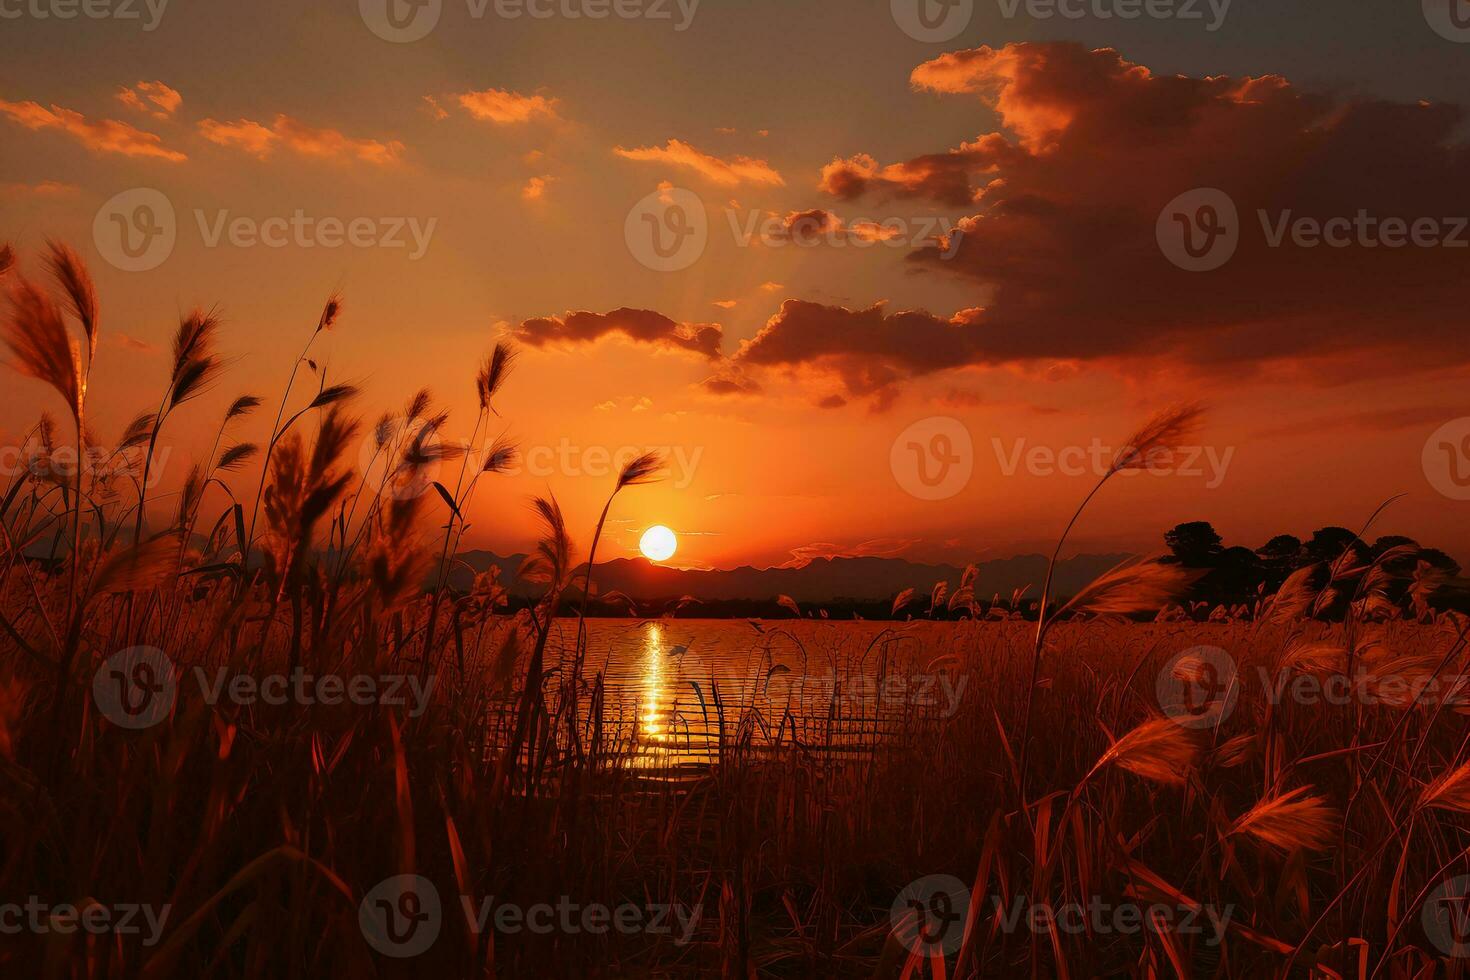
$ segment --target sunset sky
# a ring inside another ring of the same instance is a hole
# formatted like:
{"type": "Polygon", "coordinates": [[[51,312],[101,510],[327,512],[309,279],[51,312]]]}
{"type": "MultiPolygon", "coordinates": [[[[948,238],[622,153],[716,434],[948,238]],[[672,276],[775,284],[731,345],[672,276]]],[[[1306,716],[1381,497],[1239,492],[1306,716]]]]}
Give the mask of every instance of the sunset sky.
{"type": "MultiPolygon", "coordinates": [[[[1074,537],[1076,550],[1153,550],[1176,522],[1209,519],[1230,543],[1257,547],[1273,534],[1361,524],[1383,499],[1405,492],[1372,533],[1404,533],[1470,560],[1468,505],[1428,460],[1470,434],[1468,400],[1470,137],[1458,100],[1470,94],[1470,45],[1443,37],[1419,3],[1236,2],[1198,19],[1038,18],[997,0],[981,0],[953,40],[924,43],[901,29],[903,0],[710,0],[656,5],[668,18],[474,17],[464,0],[448,0],[425,38],[399,43],[373,32],[373,2],[174,4],[135,19],[37,18],[46,0],[0,0],[0,235],[34,274],[47,236],[73,243],[97,277],[104,321],[89,410],[104,439],[160,398],[177,318],[195,305],[219,306],[232,365],[222,382],[165,428],[166,473],[179,480],[236,394],[261,393],[269,406],[240,436],[261,438],[294,358],[334,289],[345,296],[341,324],[313,350],[331,378],[364,386],[357,408],[369,421],[426,386],[453,412],[447,436],[469,435],[478,362],[505,335],[523,352],[498,404],[505,433],[551,467],[482,484],[468,543],[509,553],[533,539],[528,495],[553,490],[584,544],[612,481],[600,459],[623,448],[670,447],[671,478],[620,496],[607,555],[632,555],[646,526],[663,522],[681,533],[678,565],[779,564],[823,554],[874,554],[960,562],[1046,549],[1096,477],[1009,466],[1018,449],[1116,446],[1154,410],[1185,399],[1209,404],[1194,475],[1139,475],[1110,486],[1074,537]],[[1200,188],[1216,188],[1238,209],[1235,250],[1213,270],[1182,269],[1165,244],[1174,201],[1200,188]],[[128,272],[109,233],[108,202],[142,187],[160,193],[175,213],[173,250],[152,268],[128,272]],[[955,418],[971,438],[970,479],[942,500],[908,492],[900,433],[951,431],[933,418],[955,418]],[[643,210],[698,200],[708,240],[686,267],[663,272],[640,241],[643,210]],[[1425,223],[1419,242],[1370,247],[1359,222],[1343,246],[1271,236],[1284,222],[1357,218],[1425,223]],[[273,248],[227,230],[234,219],[290,219],[299,211],[314,224],[273,248]],[[365,244],[332,247],[321,218],[364,228],[365,244]],[[365,243],[395,228],[402,247],[365,243]]],[[[56,396],[8,371],[0,400],[0,436],[12,446],[56,396]]],[[[255,477],[231,478],[247,496],[255,477]]]]}

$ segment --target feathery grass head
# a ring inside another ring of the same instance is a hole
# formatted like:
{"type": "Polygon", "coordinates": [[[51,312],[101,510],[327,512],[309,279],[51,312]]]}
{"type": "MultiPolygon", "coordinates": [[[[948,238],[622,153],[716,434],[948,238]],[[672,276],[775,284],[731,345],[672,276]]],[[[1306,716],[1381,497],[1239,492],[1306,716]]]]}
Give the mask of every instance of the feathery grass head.
{"type": "Polygon", "coordinates": [[[404,413],[407,420],[412,421],[418,419],[426,413],[431,403],[432,396],[429,388],[424,388],[417,391],[406,407],[404,413]]]}
{"type": "Polygon", "coordinates": [[[504,382],[517,355],[515,349],[505,341],[498,342],[477,375],[476,388],[481,410],[493,410],[492,399],[504,382]]]}
{"type": "Polygon", "coordinates": [[[262,404],[262,399],[252,395],[245,395],[237,398],[229,407],[224,418],[225,422],[247,415],[262,404]]]}
{"type": "Polygon", "coordinates": [[[243,466],[258,453],[259,447],[253,443],[245,442],[231,446],[221,453],[216,463],[216,469],[227,472],[232,472],[243,466]]]}
{"type": "Polygon", "coordinates": [[[497,439],[486,454],[480,472],[489,473],[504,473],[513,466],[518,458],[518,447],[512,442],[503,437],[497,439]]]}
{"type": "Polygon", "coordinates": [[[642,454],[628,461],[623,467],[619,474],[616,486],[617,491],[629,486],[641,485],[654,482],[660,478],[659,472],[665,465],[662,455],[657,452],[650,451],[642,454]]]}
{"type": "Polygon", "coordinates": [[[350,384],[339,384],[325,387],[318,393],[310,404],[309,408],[321,408],[355,397],[359,392],[358,386],[350,384]]]}
{"type": "Polygon", "coordinates": [[[1114,460],[1110,472],[1128,469],[1148,469],[1153,467],[1160,456],[1171,455],[1182,444],[1183,440],[1192,436],[1199,430],[1204,414],[1204,408],[1194,402],[1168,408],[1157,414],[1134,433],[1114,460]]]}
{"type": "Polygon", "coordinates": [[[554,495],[546,498],[538,497],[533,499],[532,506],[543,526],[543,535],[536,548],[521,564],[519,574],[530,581],[549,584],[551,592],[556,592],[563,586],[570,572],[572,545],[560,507],[554,495]]]}
{"type": "Polygon", "coordinates": [[[1170,785],[1184,785],[1189,771],[1197,765],[1203,746],[1202,732],[1182,726],[1167,718],[1156,718],[1143,723],[1121,737],[1100,757],[1093,771],[1109,764],[1115,764],[1146,779],[1170,785]]]}
{"type": "Polygon", "coordinates": [[[22,277],[9,291],[11,311],[3,324],[4,338],[12,353],[16,369],[53,387],[63,398],[75,419],[80,419],[83,389],[80,354],[77,344],[68,333],[61,311],[46,292],[22,277]]]}
{"type": "Polygon", "coordinates": [[[1328,805],[1323,796],[1304,796],[1312,787],[1300,787],[1287,793],[1263,799],[1241,816],[1227,832],[1228,836],[1244,833],[1282,852],[1291,853],[1300,850],[1326,850],[1332,846],[1340,817],[1337,811],[1328,805]]]}
{"type": "Polygon", "coordinates": [[[10,271],[13,267],[15,262],[13,248],[8,244],[0,245],[0,279],[3,279],[10,271]]]}
{"type": "Polygon", "coordinates": [[[1136,613],[1156,611],[1189,588],[1206,571],[1152,560],[1129,560],[1100,576],[1077,593],[1059,612],[1085,613],[1124,616],[1136,613]]]}
{"type": "Polygon", "coordinates": [[[144,412],[134,418],[125,429],[119,441],[117,448],[119,452],[139,447],[148,441],[156,420],[156,414],[149,412],[144,412]]]}
{"type": "Polygon", "coordinates": [[[343,302],[340,292],[334,292],[329,298],[324,307],[320,317],[316,332],[329,331],[334,327],[341,311],[343,302]]]}
{"type": "Polygon", "coordinates": [[[1470,813],[1470,762],[1457,768],[1446,772],[1425,786],[1416,804],[1416,809],[1425,807],[1463,813],[1470,813]]]}
{"type": "Polygon", "coordinates": [[[196,308],[181,319],[173,341],[173,357],[169,409],[175,408],[204,392],[225,368],[215,349],[220,322],[216,315],[196,308]]]}
{"type": "Polygon", "coordinates": [[[82,326],[88,341],[88,365],[95,356],[98,336],[99,322],[98,302],[94,283],[84,263],[72,249],[61,243],[48,240],[49,255],[47,259],[48,268],[67,299],[68,308],[82,326]]]}

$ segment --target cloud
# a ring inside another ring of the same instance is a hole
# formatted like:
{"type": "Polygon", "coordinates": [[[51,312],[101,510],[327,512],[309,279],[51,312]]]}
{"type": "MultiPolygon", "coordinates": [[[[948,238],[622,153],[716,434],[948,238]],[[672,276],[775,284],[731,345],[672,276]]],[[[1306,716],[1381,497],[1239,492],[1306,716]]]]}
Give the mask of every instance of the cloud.
{"type": "Polygon", "coordinates": [[[655,311],[622,308],[606,313],[570,312],[561,317],[539,317],[525,320],[511,332],[516,339],[533,347],[591,343],[609,335],[619,335],[629,340],[665,349],[690,351],[711,359],[719,358],[723,329],[717,324],[679,323],[655,311]]]}
{"type": "Polygon", "coordinates": [[[962,207],[974,204],[980,195],[972,184],[972,174],[995,171],[997,161],[1006,157],[1005,147],[999,138],[984,138],[941,153],[927,154],[906,162],[881,166],[870,155],[861,154],[846,159],[836,158],[822,169],[817,188],[842,200],[855,200],[871,192],[880,192],[882,196],[907,199],[926,198],[948,206],[962,207]]]}
{"type": "Polygon", "coordinates": [[[777,237],[802,245],[833,244],[849,241],[864,243],[879,243],[904,237],[907,232],[904,227],[861,219],[849,224],[833,212],[822,209],[789,212],[784,218],[777,237]]]}
{"type": "Polygon", "coordinates": [[[829,542],[818,542],[790,549],[791,559],[777,567],[786,568],[802,568],[814,560],[850,557],[894,557],[907,551],[922,540],[915,538],[879,538],[845,546],[829,542]]]}
{"type": "Polygon", "coordinates": [[[160,81],[139,81],[134,87],[121,87],[115,96],[122,104],[160,119],[166,119],[172,117],[182,103],[182,96],[178,91],[160,81]]]}
{"type": "Polygon", "coordinates": [[[754,394],[762,390],[760,385],[736,366],[727,364],[716,374],[701,381],[701,387],[709,393],[722,396],[754,394]]]}
{"type": "Polygon", "coordinates": [[[664,147],[643,147],[632,149],[616,147],[613,152],[624,158],[637,161],[662,163],[691,169],[716,185],[730,187],[746,184],[769,186],[784,186],[785,182],[781,175],[764,160],[738,156],[726,160],[704,152],[680,140],[670,139],[664,147]]]}
{"type": "Polygon", "coordinates": [[[541,200],[544,196],[548,185],[554,178],[549,175],[531,177],[522,188],[521,197],[529,201],[541,200]]]}
{"type": "Polygon", "coordinates": [[[58,129],[68,134],[92,151],[121,154],[125,156],[154,158],[178,163],[187,159],[184,153],[166,148],[158,135],[140,130],[127,123],[115,120],[89,120],[80,113],[53,104],[49,109],[31,101],[14,103],[0,100],[0,112],[30,130],[58,129]]]}
{"type": "Polygon", "coordinates": [[[1014,363],[1050,359],[1170,363],[1190,371],[1226,374],[1284,369],[1305,377],[1334,368],[1381,374],[1470,361],[1470,336],[1461,325],[1470,285],[1463,273],[1466,247],[1300,246],[1288,238],[1273,248],[1270,229],[1282,220],[1434,219],[1443,233],[1470,240],[1460,216],[1470,216],[1470,148],[1462,138],[1463,110],[1453,105],[1395,102],[1308,92],[1282,77],[1158,75],[1115,52],[1064,43],[1027,43],[949,53],[918,66],[911,78],[916,90],[971,97],[999,118],[1003,129],[951,150],[884,167],[865,156],[835,162],[823,171],[822,187],[845,200],[869,194],[921,197],[943,205],[977,202],[950,257],[928,246],[910,255],[917,267],[970,280],[985,308],[951,318],[907,315],[918,334],[903,341],[886,315],[808,307],[785,308],[742,355],[750,361],[833,364],[856,392],[946,365],[1014,363]],[[1236,253],[1214,272],[1189,272],[1171,264],[1156,235],[1167,204],[1195,188],[1218,188],[1231,198],[1239,215],[1236,253]]]}
{"type": "Polygon", "coordinates": [[[0,184],[0,196],[11,198],[35,197],[52,198],[68,198],[77,196],[81,190],[78,186],[52,180],[44,180],[33,185],[20,182],[12,182],[0,184]]]}
{"type": "Polygon", "coordinates": [[[457,101],[474,119],[501,125],[521,124],[540,119],[556,119],[558,99],[538,95],[524,96],[515,92],[493,88],[480,91],[469,91],[455,95],[457,101]]]}
{"type": "Polygon", "coordinates": [[[898,384],[908,379],[972,363],[982,353],[981,332],[974,327],[980,310],[965,310],[946,318],[919,311],[888,313],[883,302],[861,310],[788,299],[751,340],[743,341],[734,359],[743,366],[768,367],[809,366],[837,377],[850,397],[874,397],[876,407],[883,407],[895,396],[898,384]]]}
{"type": "Polygon", "coordinates": [[[284,114],[278,114],[270,126],[248,119],[240,119],[229,123],[207,118],[198,124],[199,132],[208,140],[219,145],[237,149],[263,160],[271,156],[278,147],[284,146],[303,156],[325,159],[354,160],[380,166],[394,165],[400,162],[405,148],[402,142],[395,140],[385,142],[371,139],[349,137],[335,129],[310,127],[284,114]]]}
{"type": "Polygon", "coordinates": [[[734,308],[738,305],[738,301],[733,299],[726,299],[713,301],[713,305],[719,308],[728,310],[734,308]]]}
{"type": "Polygon", "coordinates": [[[438,121],[448,118],[449,114],[434,96],[425,94],[422,98],[421,110],[435,120],[438,121]]]}

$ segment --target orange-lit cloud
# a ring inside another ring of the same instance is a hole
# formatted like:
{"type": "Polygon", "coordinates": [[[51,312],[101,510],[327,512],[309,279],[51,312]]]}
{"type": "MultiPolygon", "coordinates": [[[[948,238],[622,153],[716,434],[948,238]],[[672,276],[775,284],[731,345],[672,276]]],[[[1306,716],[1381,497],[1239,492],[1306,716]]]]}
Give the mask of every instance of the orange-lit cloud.
{"type": "Polygon", "coordinates": [[[525,96],[515,92],[493,88],[479,91],[470,91],[458,94],[455,99],[475,119],[501,125],[524,123],[539,119],[556,119],[558,99],[537,95],[525,96]]]}
{"type": "Polygon", "coordinates": [[[178,91],[160,81],[139,81],[135,86],[121,88],[116,94],[116,98],[123,104],[135,110],[163,119],[173,116],[182,103],[182,96],[178,91]]]}
{"type": "Polygon", "coordinates": [[[525,320],[511,332],[516,339],[533,347],[589,343],[610,335],[618,335],[633,341],[667,349],[690,351],[712,359],[719,358],[723,329],[717,324],[680,323],[654,311],[622,308],[607,313],[571,312],[561,317],[542,317],[525,320]]]}
{"type": "Polygon", "coordinates": [[[916,538],[878,538],[845,546],[829,542],[818,542],[790,549],[791,559],[776,567],[789,568],[801,568],[814,560],[847,557],[893,557],[908,551],[920,541],[916,538]]]}
{"type": "Polygon", "coordinates": [[[529,201],[541,200],[544,196],[549,182],[554,179],[548,175],[531,177],[522,188],[521,197],[529,201]]]}
{"type": "Polygon", "coordinates": [[[219,145],[235,148],[261,159],[268,158],[279,146],[284,146],[303,156],[336,160],[353,160],[381,166],[400,163],[405,147],[402,142],[349,137],[335,129],[310,127],[284,114],[278,114],[270,126],[248,119],[240,119],[229,123],[207,118],[199,123],[199,132],[208,140],[219,145]]]}
{"type": "Polygon", "coordinates": [[[76,197],[81,190],[76,186],[52,180],[45,180],[34,184],[15,182],[0,184],[0,195],[8,197],[32,197],[55,198],[76,197]]]}
{"type": "Polygon", "coordinates": [[[616,154],[630,160],[662,163],[686,168],[694,171],[713,183],[722,186],[737,186],[743,184],[771,186],[784,186],[785,182],[781,175],[764,160],[741,156],[724,159],[704,152],[680,140],[670,139],[664,147],[614,148],[616,154]]]}
{"type": "Polygon", "coordinates": [[[877,243],[901,238],[906,234],[904,229],[891,224],[884,224],[864,219],[848,223],[832,212],[824,209],[789,212],[782,220],[781,236],[800,244],[838,243],[845,240],[866,243],[877,243]]]}
{"type": "Polygon", "coordinates": [[[166,148],[158,135],[140,130],[127,123],[116,120],[90,120],[78,112],[55,105],[48,109],[33,101],[14,103],[0,100],[0,112],[19,124],[31,130],[58,129],[68,134],[92,151],[159,159],[178,163],[187,159],[186,154],[166,148]]]}

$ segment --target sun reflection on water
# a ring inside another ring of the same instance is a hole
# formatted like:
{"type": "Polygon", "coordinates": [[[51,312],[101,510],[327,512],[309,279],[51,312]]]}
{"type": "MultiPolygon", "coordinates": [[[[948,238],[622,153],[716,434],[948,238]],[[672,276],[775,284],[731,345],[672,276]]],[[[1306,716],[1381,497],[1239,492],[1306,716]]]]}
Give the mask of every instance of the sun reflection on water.
{"type": "Polygon", "coordinates": [[[656,742],[665,742],[669,739],[668,722],[666,717],[668,690],[666,671],[667,666],[661,624],[648,624],[646,635],[641,691],[640,731],[643,737],[656,742]]]}

